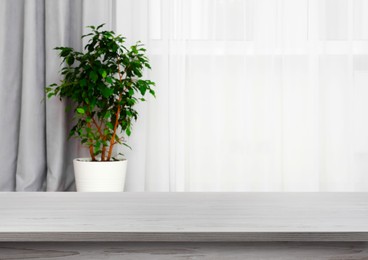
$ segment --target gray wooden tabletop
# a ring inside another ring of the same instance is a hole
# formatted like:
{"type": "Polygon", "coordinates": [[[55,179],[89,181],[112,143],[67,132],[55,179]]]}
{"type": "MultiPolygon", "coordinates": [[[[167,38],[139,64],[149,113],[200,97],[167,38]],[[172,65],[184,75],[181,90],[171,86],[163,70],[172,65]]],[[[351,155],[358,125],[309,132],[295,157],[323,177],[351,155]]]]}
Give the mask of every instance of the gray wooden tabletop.
{"type": "Polygon", "coordinates": [[[234,241],[368,241],[368,193],[0,193],[0,241],[142,241],[173,242],[190,241],[212,242],[217,241],[227,242],[234,241]]]}

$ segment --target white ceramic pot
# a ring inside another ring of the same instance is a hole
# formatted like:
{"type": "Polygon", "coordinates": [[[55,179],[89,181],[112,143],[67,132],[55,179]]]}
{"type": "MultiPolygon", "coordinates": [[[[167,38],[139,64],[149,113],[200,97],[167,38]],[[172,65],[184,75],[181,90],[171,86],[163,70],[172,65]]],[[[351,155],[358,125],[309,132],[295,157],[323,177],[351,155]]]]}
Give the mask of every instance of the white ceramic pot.
{"type": "Polygon", "coordinates": [[[98,161],[93,162],[88,158],[78,158],[73,160],[74,169],[77,191],[80,192],[122,192],[124,189],[126,172],[127,164],[127,160],[116,161],[102,162],[98,161]]]}

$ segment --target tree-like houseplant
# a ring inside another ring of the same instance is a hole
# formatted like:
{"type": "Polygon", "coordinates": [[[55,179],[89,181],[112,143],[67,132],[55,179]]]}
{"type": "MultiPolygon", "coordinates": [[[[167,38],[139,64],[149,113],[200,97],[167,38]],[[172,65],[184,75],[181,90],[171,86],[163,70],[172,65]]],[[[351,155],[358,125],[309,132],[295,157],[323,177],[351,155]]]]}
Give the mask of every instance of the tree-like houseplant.
{"type": "Polygon", "coordinates": [[[146,54],[146,50],[140,42],[128,48],[125,44],[125,38],[110,31],[102,29],[103,25],[98,26],[89,26],[91,33],[81,36],[90,38],[85,46],[84,51],[80,52],[68,47],[56,47],[62,60],[61,79],[59,84],[54,83],[46,88],[47,97],[57,96],[61,99],[70,99],[73,106],[75,125],[70,131],[70,137],[74,136],[79,138],[82,144],[88,147],[91,158],[78,158],[73,161],[77,187],[77,191],[123,191],[127,161],[114,158],[114,146],[118,144],[127,145],[124,138],[125,134],[130,137],[133,122],[137,119],[138,114],[134,107],[140,101],[145,101],[144,96],[148,93],[154,96],[155,92],[152,88],[155,84],[151,81],[143,78],[143,70],[151,68],[146,54]]]}

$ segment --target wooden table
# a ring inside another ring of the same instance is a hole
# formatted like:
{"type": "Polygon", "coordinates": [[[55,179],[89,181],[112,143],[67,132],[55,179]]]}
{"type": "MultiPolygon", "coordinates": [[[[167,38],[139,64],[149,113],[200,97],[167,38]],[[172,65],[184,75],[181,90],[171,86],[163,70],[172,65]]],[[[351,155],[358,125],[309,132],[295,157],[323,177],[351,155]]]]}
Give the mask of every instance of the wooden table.
{"type": "Polygon", "coordinates": [[[0,259],[22,259],[42,257],[49,259],[127,259],[365,259],[368,255],[368,193],[0,193],[0,259]]]}

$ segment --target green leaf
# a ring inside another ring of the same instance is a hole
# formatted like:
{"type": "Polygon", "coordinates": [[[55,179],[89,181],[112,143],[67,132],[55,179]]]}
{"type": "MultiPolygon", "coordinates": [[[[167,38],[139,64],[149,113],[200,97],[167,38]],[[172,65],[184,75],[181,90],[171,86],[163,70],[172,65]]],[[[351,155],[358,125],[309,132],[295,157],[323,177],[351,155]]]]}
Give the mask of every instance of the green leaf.
{"type": "Polygon", "coordinates": [[[60,54],[61,57],[65,57],[69,55],[73,50],[72,48],[60,48],[61,51],[60,54]]]}
{"type": "Polygon", "coordinates": [[[104,26],[106,24],[104,23],[102,24],[98,26],[97,26],[96,30],[97,30],[104,26]]]}
{"type": "Polygon", "coordinates": [[[93,82],[96,82],[98,78],[98,76],[96,72],[95,71],[91,71],[89,75],[89,76],[93,82]]]}
{"type": "MultiPolygon", "coordinates": [[[[94,137],[93,133],[90,132],[92,131],[87,131],[87,135],[89,139],[94,139],[94,137]]],[[[90,130],[88,127],[86,130],[90,130]]]]}
{"type": "Polygon", "coordinates": [[[111,117],[111,112],[109,111],[108,110],[104,116],[104,119],[107,119],[111,117]]]}
{"type": "Polygon", "coordinates": [[[105,87],[101,89],[101,91],[102,95],[106,98],[109,98],[113,93],[113,89],[107,88],[105,87]]]}
{"type": "Polygon", "coordinates": [[[122,144],[127,147],[131,150],[133,149],[128,145],[129,144],[124,143],[122,144]]]}
{"type": "Polygon", "coordinates": [[[82,39],[89,36],[93,35],[93,33],[89,33],[89,34],[84,35],[81,37],[82,39]]]}
{"type": "Polygon", "coordinates": [[[126,130],[126,133],[129,137],[131,134],[131,130],[129,126],[126,130]]]}
{"type": "Polygon", "coordinates": [[[94,146],[97,148],[99,148],[101,144],[101,141],[99,140],[97,140],[94,146]]]}
{"type": "Polygon", "coordinates": [[[132,88],[130,88],[128,92],[129,94],[129,96],[133,96],[134,94],[134,89],[132,88]]]}
{"type": "Polygon", "coordinates": [[[131,45],[131,49],[134,54],[137,54],[138,53],[137,46],[133,45],[132,47],[131,45]]]}
{"type": "Polygon", "coordinates": [[[139,87],[140,92],[142,96],[144,96],[147,90],[147,86],[144,84],[140,84],[139,87]]]}
{"type": "Polygon", "coordinates": [[[82,108],[78,108],[76,109],[79,114],[85,114],[85,110],[82,108]]]}
{"type": "Polygon", "coordinates": [[[114,128],[113,124],[110,122],[106,122],[106,126],[109,128],[113,130],[114,128]]]}
{"type": "Polygon", "coordinates": [[[98,70],[102,77],[102,78],[106,78],[107,74],[107,72],[105,70],[101,69],[98,70]]]}
{"type": "Polygon", "coordinates": [[[75,58],[74,60],[74,56],[70,55],[66,57],[66,62],[69,66],[73,65],[75,58]]]}
{"type": "Polygon", "coordinates": [[[135,104],[135,100],[133,98],[129,98],[128,100],[127,98],[127,103],[129,106],[133,106],[135,104]]]}
{"type": "Polygon", "coordinates": [[[142,78],[142,74],[140,70],[139,69],[133,68],[133,71],[136,76],[140,78],[141,76],[142,78]]]}
{"type": "Polygon", "coordinates": [[[113,83],[113,81],[111,77],[106,77],[106,82],[107,82],[111,84],[113,83]]]}
{"type": "Polygon", "coordinates": [[[84,78],[80,80],[80,86],[83,87],[87,85],[87,80],[84,78]]]}
{"type": "Polygon", "coordinates": [[[93,96],[90,102],[90,106],[92,107],[95,107],[96,105],[96,98],[94,97],[93,96]]]}

